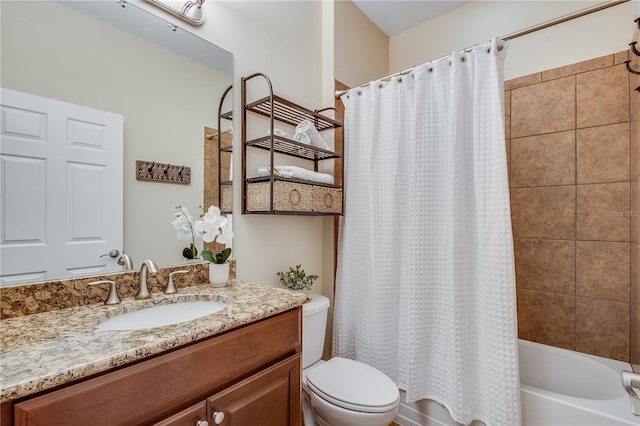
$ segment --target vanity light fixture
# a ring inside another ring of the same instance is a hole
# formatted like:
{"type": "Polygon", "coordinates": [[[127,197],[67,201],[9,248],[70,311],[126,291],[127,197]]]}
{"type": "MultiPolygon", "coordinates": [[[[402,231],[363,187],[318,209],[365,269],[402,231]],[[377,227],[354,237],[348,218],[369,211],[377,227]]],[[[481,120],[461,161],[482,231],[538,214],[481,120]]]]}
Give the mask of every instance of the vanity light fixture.
{"type": "Polygon", "coordinates": [[[168,5],[159,0],[145,0],[148,2],[181,19],[195,26],[200,26],[204,23],[205,19],[204,9],[201,7],[206,0],[188,0],[178,9],[168,5]]]}

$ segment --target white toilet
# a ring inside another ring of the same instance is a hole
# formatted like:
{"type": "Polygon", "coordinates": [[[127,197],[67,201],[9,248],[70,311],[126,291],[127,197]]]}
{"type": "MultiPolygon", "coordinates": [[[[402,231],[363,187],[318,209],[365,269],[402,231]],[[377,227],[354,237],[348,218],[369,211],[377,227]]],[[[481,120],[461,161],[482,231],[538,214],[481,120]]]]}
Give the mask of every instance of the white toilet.
{"type": "Polygon", "coordinates": [[[302,373],[304,426],[318,425],[323,426],[388,426],[397,415],[400,399],[399,390],[393,381],[379,370],[357,361],[338,357],[325,361],[321,360],[324,344],[329,299],[321,295],[312,294],[312,300],[303,305],[303,324],[302,373]]]}

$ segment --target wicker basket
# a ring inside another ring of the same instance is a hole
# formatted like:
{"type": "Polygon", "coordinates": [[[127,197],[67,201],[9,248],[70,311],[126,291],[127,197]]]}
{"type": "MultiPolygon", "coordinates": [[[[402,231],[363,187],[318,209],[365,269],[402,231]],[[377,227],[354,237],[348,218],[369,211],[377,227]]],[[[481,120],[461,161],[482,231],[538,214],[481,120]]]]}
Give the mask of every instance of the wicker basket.
{"type": "MultiPolygon", "coordinates": [[[[274,210],[283,211],[293,211],[308,212],[312,211],[312,185],[280,181],[274,182],[274,192],[273,196],[274,202],[274,210]]],[[[258,182],[256,183],[246,183],[246,205],[247,211],[270,211],[270,182],[258,182]]]]}
{"type": "Polygon", "coordinates": [[[312,207],[314,212],[331,213],[342,213],[342,189],[338,188],[330,188],[318,186],[312,186],[312,207]]]}
{"type": "Polygon", "coordinates": [[[220,187],[221,195],[220,208],[222,212],[232,212],[233,206],[233,189],[232,185],[221,185],[220,187]]]}

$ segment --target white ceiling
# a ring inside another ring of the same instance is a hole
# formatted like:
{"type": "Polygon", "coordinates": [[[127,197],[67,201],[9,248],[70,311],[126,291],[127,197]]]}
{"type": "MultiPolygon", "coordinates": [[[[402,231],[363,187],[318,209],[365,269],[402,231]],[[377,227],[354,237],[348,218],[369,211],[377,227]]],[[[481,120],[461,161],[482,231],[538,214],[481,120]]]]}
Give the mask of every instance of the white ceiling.
{"type": "Polygon", "coordinates": [[[438,16],[471,2],[472,1],[454,0],[352,0],[354,4],[364,12],[386,35],[390,37],[438,16]]]}

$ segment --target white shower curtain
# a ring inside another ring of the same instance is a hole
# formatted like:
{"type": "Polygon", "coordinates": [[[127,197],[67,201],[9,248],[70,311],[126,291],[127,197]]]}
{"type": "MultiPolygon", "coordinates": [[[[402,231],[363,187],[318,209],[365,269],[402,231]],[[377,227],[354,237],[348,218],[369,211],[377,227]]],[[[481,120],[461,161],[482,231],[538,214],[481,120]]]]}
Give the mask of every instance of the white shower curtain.
{"type": "Polygon", "coordinates": [[[456,421],[466,424],[477,418],[489,425],[517,426],[520,422],[514,266],[504,129],[503,86],[503,64],[507,42],[495,39],[466,53],[454,52],[450,58],[416,67],[410,75],[351,90],[341,98],[345,105],[345,213],[341,219],[333,339],[333,354],[358,360],[381,369],[407,392],[407,400],[432,399],[444,405],[456,421]]]}

